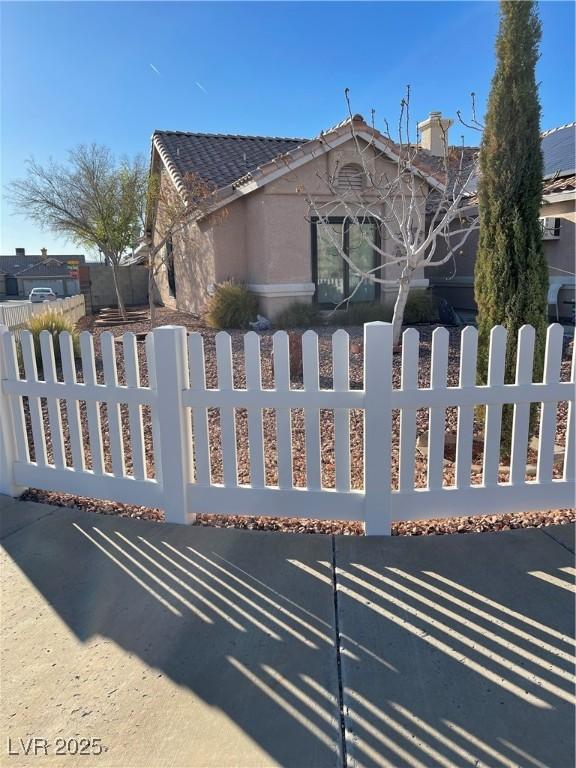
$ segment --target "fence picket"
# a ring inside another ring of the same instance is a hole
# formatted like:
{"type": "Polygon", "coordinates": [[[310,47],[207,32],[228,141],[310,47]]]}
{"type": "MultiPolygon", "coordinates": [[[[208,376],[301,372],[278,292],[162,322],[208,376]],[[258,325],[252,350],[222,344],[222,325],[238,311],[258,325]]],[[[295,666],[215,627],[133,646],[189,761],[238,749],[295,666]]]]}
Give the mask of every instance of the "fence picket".
{"type": "MultiPolygon", "coordinates": [[[[488,487],[497,485],[500,460],[500,454],[502,411],[502,404],[486,405],[484,445],[483,480],[483,486],[488,487]]],[[[496,326],[491,330],[487,382],[488,386],[497,386],[503,384],[504,378],[507,336],[507,330],[502,326],[496,326]]]]}
{"type": "Polygon", "coordinates": [[[282,331],[273,338],[275,389],[262,387],[259,336],[249,333],[244,340],[246,387],[234,388],[230,337],[223,333],[216,341],[218,388],[207,389],[202,335],[192,334],[187,344],[185,327],[157,328],[146,340],[149,387],[140,383],[135,338],[127,336],[124,350],[126,386],[118,385],[114,341],[108,333],[101,336],[104,383],[97,381],[92,336],[83,333],[81,342],[84,383],[77,383],[72,339],[65,333],[60,335],[63,381],[58,380],[48,333],[41,337],[44,377],[39,381],[32,337],[26,330],[21,335],[26,378],[20,378],[14,334],[0,327],[0,489],[9,494],[29,486],[164,508],[167,521],[185,523],[193,519],[187,510],[219,514],[253,514],[255,509],[268,508],[278,515],[362,520],[367,534],[389,534],[392,519],[409,520],[427,516],[505,512],[571,506],[574,496],[575,412],[574,359],[572,363],[572,383],[559,380],[562,346],[562,328],[553,325],[548,331],[544,382],[532,383],[534,330],[524,326],[519,335],[515,384],[504,384],[506,330],[497,327],[492,332],[487,386],[475,385],[476,332],[471,328],[462,333],[459,386],[447,386],[448,338],[445,329],[434,332],[430,387],[418,388],[418,332],[406,331],[403,341],[401,388],[392,386],[392,325],[369,322],[364,329],[364,389],[349,389],[349,336],[342,330],[332,336],[333,389],[321,389],[319,377],[318,338],[308,333],[303,340],[304,388],[290,388],[289,336],[282,331]],[[429,475],[427,488],[414,487],[415,414],[419,408],[429,409],[429,475]],[[291,408],[305,412],[307,490],[293,487],[291,408]],[[364,490],[351,490],[350,409],[364,411],[364,490]],[[444,413],[449,408],[459,408],[455,486],[443,488],[444,413]],[[323,487],[319,413],[334,411],[335,491],[323,487]],[[474,407],[487,404],[483,485],[470,482],[474,407]],[[511,402],[514,407],[511,483],[498,481],[502,407],[511,402]],[[542,403],[537,482],[525,482],[528,424],[531,403],[542,403]],[[238,486],[235,409],[247,409],[251,485],[238,486]],[[263,410],[276,409],[278,486],[266,486],[263,410]],[[210,408],[220,408],[224,483],[211,483],[210,440],[207,415],[210,408]],[[563,479],[553,479],[553,453],[558,402],[569,402],[563,479]],[[141,458],[140,468],[126,475],[119,412],[124,402],[137,415],[124,424],[141,458]],[[146,477],[141,408],[150,413],[154,446],[155,480],[146,477]],[[400,410],[399,491],[391,489],[392,413],[400,410]],[[65,401],[73,466],[68,467],[58,416],[65,401]],[[110,452],[104,463],[99,403],[105,403],[110,427],[110,452]],[[48,462],[42,405],[46,399],[55,459],[48,462]],[[79,404],[86,402],[88,433],[83,436],[79,404]],[[93,455],[91,471],[85,468],[83,445],[90,445],[93,455]],[[194,426],[195,475],[192,466],[192,422],[194,426]],[[29,444],[35,446],[37,461],[30,461],[29,444]],[[113,474],[105,472],[111,458],[113,474]],[[24,410],[24,397],[31,405],[24,410]]]}
{"type": "MultiPolygon", "coordinates": [[[[554,446],[556,427],[557,402],[549,401],[544,401],[541,405],[538,458],[536,479],[540,484],[552,480],[554,457],[554,446]]],[[[563,327],[556,323],[549,326],[547,332],[543,383],[548,384],[557,382],[559,378],[562,355],[563,327]]]]}
{"type": "MultiPolygon", "coordinates": [[[[126,475],[124,451],[122,436],[120,407],[120,403],[108,402],[107,407],[108,425],[113,475],[122,476],[126,475]]],[[[114,388],[118,386],[116,354],[114,337],[111,332],[107,331],[101,334],[100,339],[103,364],[104,380],[107,386],[114,388]]]]}
{"type": "Polygon", "coordinates": [[[152,409],[153,417],[157,422],[157,433],[163,449],[160,454],[161,460],[159,475],[162,479],[162,498],[167,522],[184,523],[191,522],[195,517],[188,515],[188,486],[192,479],[192,443],[189,414],[189,410],[183,404],[183,392],[189,388],[189,364],[187,358],[186,331],[185,327],[165,326],[153,331],[154,368],[157,388],[155,405],[152,409]]]}
{"type": "Polygon", "coordinates": [[[390,465],[392,422],[391,402],[393,346],[393,328],[391,323],[371,322],[364,325],[364,377],[365,399],[364,434],[364,491],[365,495],[364,504],[365,532],[370,535],[390,535],[391,525],[391,476],[390,465]]]}
{"type": "MultiPolygon", "coordinates": [[[[65,399],[73,469],[80,471],[85,471],[85,464],[84,445],[82,433],[79,406],[79,401],[74,397],[69,397],[65,399]]],[[[73,385],[77,384],[74,346],[72,336],[66,331],[60,334],[60,347],[64,382],[73,385]]]]}
{"type": "Polygon", "coordinates": [[[8,395],[4,393],[2,383],[10,379],[19,379],[15,340],[6,326],[0,326],[0,492],[15,497],[24,491],[26,487],[16,484],[14,476],[15,461],[30,463],[22,402],[21,396],[8,395]]]}
{"type": "Polygon", "coordinates": [[[79,318],[85,315],[85,300],[83,295],[77,295],[72,297],[68,297],[63,300],[59,299],[52,302],[46,302],[34,304],[28,303],[26,304],[6,305],[0,308],[0,324],[8,326],[15,334],[18,338],[21,330],[32,317],[50,311],[67,316],[74,325],[79,318]]]}
{"type": "MultiPolygon", "coordinates": [[[[42,410],[39,396],[29,395],[28,400],[34,448],[35,461],[38,466],[47,466],[47,457],[46,444],[42,410]]],[[[29,331],[25,330],[21,334],[20,340],[24,365],[24,370],[26,381],[38,382],[38,377],[33,336],[29,331]]]]}
{"type": "MultiPolygon", "coordinates": [[[[146,467],[141,408],[138,404],[131,403],[128,405],[133,473],[135,479],[146,479],[146,467]]],[[[125,333],[123,337],[124,366],[125,372],[126,386],[130,388],[140,388],[140,382],[138,356],[136,337],[133,333],[125,333]]]]}
{"type": "MultiPolygon", "coordinates": [[[[510,482],[514,485],[521,485],[525,483],[527,463],[527,456],[530,416],[530,403],[516,403],[514,406],[511,449],[511,461],[510,482]]],[[[519,329],[518,338],[515,381],[518,385],[531,383],[533,379],[533,368],[535,337],[535,329],[529,325],[524,325],[519,329]]]]}
{"type": "MultiPolygon", "coordinates": [[[[428,490],[434,490],[441,489],[443,484],[444,450],[445,440],[445,408],[430,407],[429,414],[428,459],[427,486],[428,490]]],[[[431,365],[431,389],[442,389],[446,387],[447,380],[449,332],[444,328],[436,328],[433,333],[432,340],[431,365]]]]}
{"type": "MultiPolygon", "coordinates": [[[[52,397],[48,397],[47,402],[48,417],[53,453],[54,465],[62,470],[66,465],[63,437],[60,403],[59,399],[52,397]]],[[[40,342],[42,365],[45,382],[57,382],[53,341],[52,334],[47,330],[43,330],[40,334],[40,342]]]]}
{"type": "MultiPolygon", "coordinates": [[[[321,490],[321,452],[320,429],[320,412],[318,408],[306,407],[305,412],[306,464],[307,488],[311,490],[321,490]]],[[[303,383],[306,392],[317,392],[319,387],[318,337],[316,333],[310,330],[305,332],[302,337],[303,383]]]]}
{"type": "MultiPolygon", "coordinates": [[[[277,437],[276,441],[278,476],[278,485],[280,489],[292,489],[292,445],[291,422],[291,412],[289,408],[276,408],[276,415],[277,437]]],[[[285,331],[279,331],[274,334],[273,341],[274,376],[276,390],[282,392],[290,389],[289,337],[285,331]]]]}
{"type": "MultiPolygon", "coordinates": [[[[574,482],[576,474],[576,403],[572,399],[568,405],[568,409],[566,435],[563,480],[566,482],[574,482]]],[[[573,344],[573,349],[570,380],[573,392],[576,387],[576,344],[573,344]]]]}
{"type": "MultiPolygon", "coordinates": [[[[248,434],[250,465],[250,483],[253,488],[265,488],[265,477],[262,408],[250,407],[248,411],[248,434]]],[[[246,388],[252,391],[260,391],[262,386],[261,379],[261,364],[260,337],[256,332],[252,331],[245,335],[244,341],[246,388]]]]}
{"type": "MultiPolygon", "coordinates": [[[[415,459],[416,445],[416,408],[402,408],[400,415],[399,475],[398,487],[400,491],[412,491],[414,487],[415,459]]],[[[419,358],[419,333],[415,328],[409,328],[402,335],[402,346],[401,387],[403,391],[416,390],[418,386],[419,358]]]]}
{"type": "MultiPolygon", "coordinates": [[[[455,484],[457,488],[464,488],[470,486],[473,443],[474,406],[459,406],[458,411],[455,484]]],[[[471,325],[462,330],[461,342],[459,389],[474,386],[476,382],[477,354],[477,330],[471,325]]]]}
{"type": "MultiPolygon", "coordinates": [[[[225,486],[237,486],[237,465],[235,419],[235,408],[225,405],[220,407],[220,422],[222,457],[223,473],[223,481],[225,486]]],[[[229,391],[233,389],[232,357],[231,338],[227,332],[221,332],[216,335],[216,352],[218,383],[218,388],[223,391],[229,391]]]]}
{"type": "MultiPolygon", "coordinates": [[[[337,407],[334,411],[334,439],[335,483],[336,490],[340,492],[349,492],[350,486],[351,461],[350,456],[350,410],[337,407]]],[[[349,391],[349,334],[341,328],[332,335],[333,387],[335,391],[344,392],[349,391]]]]}
{"type": "MultiPolygon", "coordinates": [[[[97,476],[104,473],[104,462],[101,429],[101,423],[99,402],[88,400],[86,406],[89,442],[92,461],[92,470],[97,476]]],[[[85,384],[92,385],[96,384],[96,376],[93,337],[87,330],[80,334],[80,343],[83,379],[85,384]]]]}

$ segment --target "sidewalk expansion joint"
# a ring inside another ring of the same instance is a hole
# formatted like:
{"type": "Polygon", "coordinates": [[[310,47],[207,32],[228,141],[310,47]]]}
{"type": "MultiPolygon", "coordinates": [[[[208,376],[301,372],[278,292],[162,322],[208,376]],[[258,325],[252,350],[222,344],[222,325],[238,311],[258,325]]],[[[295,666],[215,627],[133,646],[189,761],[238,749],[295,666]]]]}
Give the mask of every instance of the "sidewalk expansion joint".
{"type": "Polygon", "coordinates": [[[334,609],[334,620],[335,642],[338,685],[338,698],[340,721],[341,745],[342,767],[346,768],[347,764],[346,733],[346,728],[343,691],[341,654],[340,643],[339,612],[337,584],[335,535],[332,535],[332,571],[333,587],[334,609]]]}
{"type": "Polygon", "coordinates": [[[571,548],[567,545],[555,538],[552,534],[548,533],[545,529],[545,527],[541,527],[543,528],[539,528],[539,530],[554,541],[573,555],[575,554],[574,549],[571,548]]]}

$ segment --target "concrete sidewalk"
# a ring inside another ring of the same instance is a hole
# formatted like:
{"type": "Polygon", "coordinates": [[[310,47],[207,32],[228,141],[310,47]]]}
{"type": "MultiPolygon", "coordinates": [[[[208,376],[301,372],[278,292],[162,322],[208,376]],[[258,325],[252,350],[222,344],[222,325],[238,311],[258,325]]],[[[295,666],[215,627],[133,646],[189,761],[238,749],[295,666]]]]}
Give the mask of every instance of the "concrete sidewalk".
{"type": "Polygon", "coordinates": [[[574,528],[570,526],[492,534],[393,539],[296,535],[156,524],[0,499],[2,527],[2,765],[139,767],[336,766],[550,766],[562,768],[573,765],[573,604],[574,528]]]}

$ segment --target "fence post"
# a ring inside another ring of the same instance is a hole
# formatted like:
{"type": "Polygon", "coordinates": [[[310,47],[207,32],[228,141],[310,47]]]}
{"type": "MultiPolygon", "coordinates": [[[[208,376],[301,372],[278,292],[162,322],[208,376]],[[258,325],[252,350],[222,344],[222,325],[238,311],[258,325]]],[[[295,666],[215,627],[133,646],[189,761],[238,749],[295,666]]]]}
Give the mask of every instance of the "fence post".
{"type": "Polygon", "coordinates": [[[164,326],[153,330],[153,341],[155,376],[157,396],[155,405],[152,409],[152,418],[156,420],[156,429],[154,433],[159,438],[159,451],[154,455],[160,457],[160,475],[166,521],[174,523],[189,523],[187,511],[187,487],[192,478],[192,446],[190,417],[182,401],[183,390],[189,387],[189,377],[187,361],[187,333],[185,327],[175,326],[164,326]]]}
{"type": "Polygon", "coordinates": [[[0,494],[5,494],[14,497],[19,496],[26,488],[17,485],[14,480],[13,465],[17,458],[16,438],[9,398],[3,391],[2,382],[8,378],[8,367],[5,350],[5,337],[11,333],[6,326],[0,324],[0,494]]]}
{"type": "Polygon", "coordinates": [[[391,323],[373,322],[364,324],[364,379],[365,401],[364,434],[364,515],[366,535],[391,535],[391,458],[392,416],[391,401],[393,345],[393,327],[391,323]]]}

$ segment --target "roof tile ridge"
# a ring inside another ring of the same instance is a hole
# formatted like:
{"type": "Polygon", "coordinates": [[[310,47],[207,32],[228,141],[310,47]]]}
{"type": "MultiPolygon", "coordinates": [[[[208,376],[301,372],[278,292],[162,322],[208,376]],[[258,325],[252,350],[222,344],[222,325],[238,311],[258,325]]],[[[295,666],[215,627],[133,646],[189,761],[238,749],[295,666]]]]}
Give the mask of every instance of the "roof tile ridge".
{"type": "Polygon", "coordinates": [[[153,134],[154,136],[164,134],[210,138],[246,139],[251,140],[278,141],[301,142],[307,142],[311,139],[302,137],[271,136],[243,134],[210,133],[200,132],[196,132],[162,129],[156,129],[153,134]]]}
{"type": "Polygon", "coordinates": [[[185,200],[186,197],[186,189],[183,178],[178,168],[174,162],[161,136],[156,132],[153,133],[153,142],[156,147],[165,166],[174,184],[185,200]]]}

